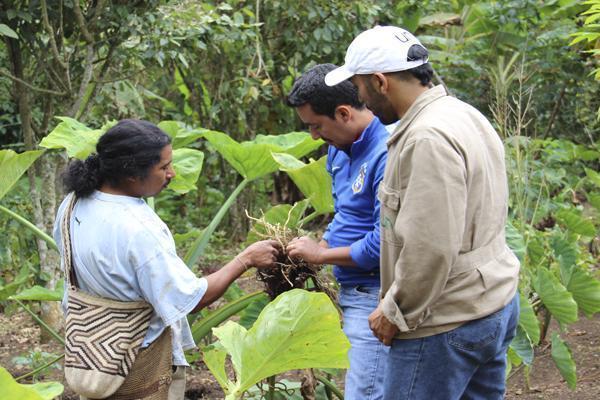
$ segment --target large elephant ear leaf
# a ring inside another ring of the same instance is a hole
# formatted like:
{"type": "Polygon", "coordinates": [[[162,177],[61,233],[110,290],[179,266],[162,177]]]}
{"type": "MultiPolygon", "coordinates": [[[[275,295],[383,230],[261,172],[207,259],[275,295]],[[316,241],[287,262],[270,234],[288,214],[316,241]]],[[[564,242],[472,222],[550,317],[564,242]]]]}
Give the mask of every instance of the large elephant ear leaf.
{"type": "Polygon", "coordinates": [[[179,148],[174,150],[173,151],[173,167],[176,173],[175,177],[171,182],[168,188],[179,194],[183,194],[195,189],[196,189],[196,183],[200,175],[203,165],[204,155],[201,151],[189,148],[179,148]]]}
{"type": "Polygon", "coordinates": [[[312,160],[306,164],[291,155],[282,153],[273,153],[272,156],[278,164],[280,169],[288,174],[292,180],[308,200],[317,213],[324,214],[333,212],[333,198],[331,190],[331,177],[326,169],[326,163],[327,157],[325,156],[316,161],[312,160]]]}
{"type": "Polygon", "coordinates": [[[191,128],[179,121],[166,120],[159,123],[158,126],[160,128],[171,137],[173,149],[178,149],[189,145],[203,137],[204,133],[209,130],[202,128],[191,128]]]}
{"type": "Polygon", "coordinates": [[[575,389],[577,381],[576,366],[570,349],[567,344],[563,341],[557,333],[553,333],[552,338],[552,343],[551,354],[554,361],[561,374],[571,389],[575,389]]]}
{"type": "Polygon", "coordinates": [[[574,299],[572,294],[561,284],[551,271],[544,267],[539,267],[537,275],[532,282],[534,288],[541,299],[544,305],[556,319],[560,324],[569,324],[577,321],[578,306],[574,299]]]}
{"type": "Polygon", "coordinates": [[[572,272],[567,288],[572,295],[578,306],[588,318],[592,318],[596,313],[600,312],[600,281],[578,267],[575,267],[572,272]]]}
{"type": "Polygon", "coordinates": [[[219,338],[219,344],[229,354],[236,378],[236,382],[224,381],[222,365],[225,361],[222,354],[215,353],[207,360],[211,365],[211,370],[215,370],[219,380],[227,395],[225,399],[239,399],[247,389],[263,379],[289,370],[311,368],[348,368],[347,352],[350,345],[341,328],[338,312],[329,298],[324,293],[313,293],[298,289],[294,289],[281,295],[263,309],[253,326],[248,330],[233,321],[228,321],[225,325],[213,329],[214,335],[219,338]]]}
{"type": "Polygon", "coordinates": [[[0,170],[3,172],[0,175],[0,199],[2,199],[28,168],[43,154],[44,150],[28,151],[18,154],[11,150],[0,150],[0,170]]]}
{"type": "Polygon", "coordinates": [[[49,149],[65,149],[69,157],[73,157],[83,160],[90,154],[95,151],[96,144],[101,135],[106,131],[107,126],[95,130],[90,128],[74,119],[67,117],[56,117],[62,121],[51,133],[42,139],[40,146],[49,149]]]}
{"type": "Polygon", "coordinates": [[[271,156],[272,152],[291,154],[299,158],[309,153],[322,145],[323,141],[314,141],[308,133],[298,132],[293,132],[281,135],[258,135],[255,140],[239,143],[224,133],[215,131],[205,131],[203,136],[227,161],[238,173],[248,180],[252,180],[271,173],[277,171],[278,166],[271,156]]]}
{"type": "Polygon", "coordinates": [[[8,371],[4,368],[0,366],[0,398],[3,399],[36,400],[51,400],[61,395],[64,389],[63,385],[57,382],[48,382],[33,384],[21,384],[15,381],[8,371]]]}
{"type": "Polygon", "coordinates": [[[252,228],[247,235],[246,243],[250,244],[254,242],[268,237],[268,230],[264,224],[277,225],[292,230],[296,230],[300,228],[300,223],[309,205],[309,201],[305,199],[292,205],[288,204],[280,204],[271,208],[259,218],[253,218],[252,228]]]}

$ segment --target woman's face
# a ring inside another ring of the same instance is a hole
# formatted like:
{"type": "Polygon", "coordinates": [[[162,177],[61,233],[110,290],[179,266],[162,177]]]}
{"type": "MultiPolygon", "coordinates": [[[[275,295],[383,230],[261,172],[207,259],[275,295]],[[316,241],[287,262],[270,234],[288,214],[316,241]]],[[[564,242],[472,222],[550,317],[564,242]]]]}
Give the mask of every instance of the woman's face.
{"type": "Polygon", "coordinates": [[[143,178],[132,178],[133,180],[131,188],[132,193],[135,193],[135,197],[152,197],[156,195],[166,188],[170,182],[176,175],[172,165],[172,146],[169,144],[162,149],[160,155],[161,156],[160,161],[150,168],[147,176],[143,178]]]}

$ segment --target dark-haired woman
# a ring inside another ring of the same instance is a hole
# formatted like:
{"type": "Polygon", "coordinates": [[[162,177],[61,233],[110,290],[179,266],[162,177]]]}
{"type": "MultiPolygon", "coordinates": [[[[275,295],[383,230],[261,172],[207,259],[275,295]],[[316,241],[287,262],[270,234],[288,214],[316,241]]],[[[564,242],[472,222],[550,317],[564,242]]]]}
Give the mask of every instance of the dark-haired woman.
{"type": "MultiPolygon", "coordinates": [[[[249,267],[267,267],[273,264],[279,251],[274,241],[263,241],[252,244],[218,271],[203,278],[197,278],[177,255],[173,238],[167,227],[142,198],[156,195],[164,189],[175,175],[172,165],[172,150],[169,136],[156,126],[146,121],[123,120],[107,131],[98,141],[95,153],[83,161],[72,161],[63,177],[66,190],[75,194],[77,200],[72,210],[70,225],[72,263],[78,289],[94,296],[122,301],[145,301],[152,306],[153,312],[147,332],[141,347],[146,348],[156,341],[170,327],[173,373],[171,386],[162,389],[164,396],[151,395],[157,398],[180,399],[184,399],[186,362],[184,351],[195,346],[186,317],[188,313],[198,311],[220,297],[231,283],[249,267]]],[[[57,243],[62,243],[61,222],[72,194],[60,206],[55,223],[54,236],[57,243]]]]}

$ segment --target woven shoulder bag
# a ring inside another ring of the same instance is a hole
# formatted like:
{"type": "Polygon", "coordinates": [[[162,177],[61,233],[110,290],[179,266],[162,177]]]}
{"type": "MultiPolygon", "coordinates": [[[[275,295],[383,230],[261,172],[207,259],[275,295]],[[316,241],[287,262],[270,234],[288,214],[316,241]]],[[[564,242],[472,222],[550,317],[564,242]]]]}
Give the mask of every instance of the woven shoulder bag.
{"type": "Polygon", "coordinates": [[[107,299],[90,295],[79,290],[72,262],[70,226],[71,215],[77,199],[73,192],[61,223],[65,272],[68,290],[68,296],[65,335],[65,352],[64,373],[68,385],[78,394],[91,399],[104,399],[115,393],[124,382],[131,370],[148,328],[153,312],[151,305],[144,301],[126,302],[107,299]]]}

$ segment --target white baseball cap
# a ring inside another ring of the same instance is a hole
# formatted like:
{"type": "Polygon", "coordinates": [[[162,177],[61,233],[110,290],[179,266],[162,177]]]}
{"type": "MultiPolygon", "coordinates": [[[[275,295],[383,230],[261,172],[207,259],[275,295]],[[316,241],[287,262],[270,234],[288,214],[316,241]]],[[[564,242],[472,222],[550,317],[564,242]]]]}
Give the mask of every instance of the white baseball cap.
{"type": "Polygon", "coordinates": [[[408,61],[408,51],[414,44],[425,48],[416,37],[406,30],[398,27],[390,26],[376,26],[359,34],[352,42],[347,50],[344,65],[328,73],[325,78],[325,83],[329,86],[334,86],[351,77],[358,74],[389,73],[415,68],[428,62],[428,57],[412,61],[408,61]]]}

